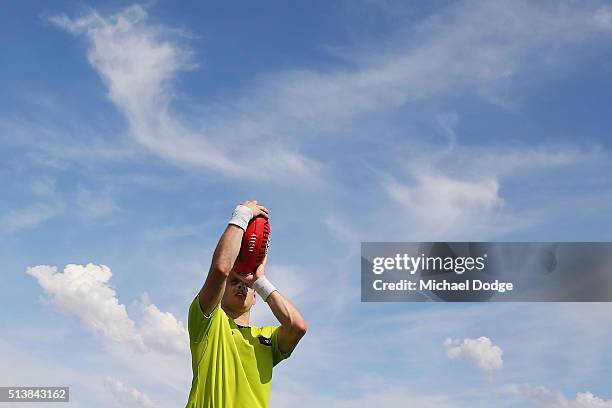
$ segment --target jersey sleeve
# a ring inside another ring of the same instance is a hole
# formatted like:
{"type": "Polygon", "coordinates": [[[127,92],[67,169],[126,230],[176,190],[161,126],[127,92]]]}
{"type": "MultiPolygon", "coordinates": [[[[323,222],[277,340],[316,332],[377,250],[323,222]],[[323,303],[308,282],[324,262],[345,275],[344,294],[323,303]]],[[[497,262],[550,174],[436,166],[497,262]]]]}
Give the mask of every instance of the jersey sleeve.
{"type": "Polygon", "coordinates": [[[210,328],[212,321],[219,315],[220,301],[208,316],[203,313],[199,301],[199,293],[192,302],[189,309],[188,322],[188,330],[191,343],[192,342],[199,342],[203,340],[210,328]]]}
{"type": "Polygon", "coordinates": [[[291,355],[292,351],[283,354],[280,349],[278,343],[278,333],[281,326],[277,326],[273,329],[271,338],[273,351],[273,367],[279,363],[283,360],[289,358],[291,355]]]}

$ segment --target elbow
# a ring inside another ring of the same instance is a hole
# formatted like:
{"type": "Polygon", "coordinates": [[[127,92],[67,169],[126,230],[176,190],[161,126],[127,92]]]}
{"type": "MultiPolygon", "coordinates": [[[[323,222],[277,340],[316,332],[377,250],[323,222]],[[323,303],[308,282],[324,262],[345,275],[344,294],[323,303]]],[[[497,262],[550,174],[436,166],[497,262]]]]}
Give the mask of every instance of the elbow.
{"type": "Polygon", "coordinates": [[[211,272],[217,274],[224,276],[226,278],[228,277],[231,271],[232,267],[231,263],[225,262],[221,262],[217,261],[219,262],[214,262],[211,266],[211,272]]]}
{"type": "Polygon", "coordinates": [[[296,322],[292,325],[292,329],[295,334],[299,337],[303,337],[306,333],[308,329],[308,325],[306,321],[304,319],[300,319],[300,320],[296,322]]]}

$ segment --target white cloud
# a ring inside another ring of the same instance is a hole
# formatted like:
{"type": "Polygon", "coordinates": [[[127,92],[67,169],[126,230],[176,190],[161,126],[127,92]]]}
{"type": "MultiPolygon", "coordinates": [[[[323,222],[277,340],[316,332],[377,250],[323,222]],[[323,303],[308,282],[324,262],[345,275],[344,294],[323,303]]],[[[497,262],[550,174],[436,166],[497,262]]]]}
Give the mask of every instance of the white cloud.
{"type": "Polygon", "coordinates": [[[509,387],[509,391],[514,394],[522,397],[526,400],[530,402],[533,408],[612,408],[612,400],[605,400],[596,396],[589,392],[585,392],[577,393],[575,399],[571,400],[564,396],[560,391],[550,390],[543,386],[538,386],[524,385],[522,386],[513,386],[509,387]]]}
{"type": "Polygon", "coordinates": [[[76,315],[87,329],[101,334],[109,340],[120,342],[128,342],[136,345],[141,348],[144,346],[133,321],[129,318],[125,306],[118,301],[115,290],[107,284],[112,275],[110,268],[103,265],[98,266],[91,263],[85,266],[71,264],[66,266],[63,273],[58,273],[56,267],[42,265],[33,267],[27,269],[27,274],[35,277],[42,288],[50,297],[50,302],[61,312],[70,315],[76,315]]]}
{"type": "Polygon", "coordinates": [[[50,302],[62,313],[77,316],[88,330],[102,335],[104,339],[114,343],[129,344],[137,350],[144,351],[151,349],[164,353],[183,353],[188,347],[188,334],[182,323],[169,313],[163,313],[154,305],[147,302],[143,307],[144,318],[138,326],[128,315],[125,305],[120,303],[113,288],[108,284],[113,272],[107,266],[90,264],[85,266],[72,264],[67,265],[62,272],[58,272],[56,267],[42,265],[28,268],[26,273],[35,277],[41,287],[49,297],[50,302]]]}
{"type": "MultiPolygon", "coordinates": [[[[593,148],[589,149],[568,145],[554,147],[541,145],[506,147],[464,147],[457,144],[456,127],[460,117],[456,112],[437,116],[438,126],[450,137],[447,146],[437,149],[429,147],[423,148],[408,161],[399,165],[405,171],[396,177],[381,175],[386,194],[400,211],[393,214],[410,226],[410,234],[420,240],[451,240],[458,237],[476,239],[503,234],[530,224],[543,218],[544,214],[533,215],[533,203],[529,209],[519,208],[522,212],[519,217],[518,208],[508,209],[507,201],[500,195],[503,182],[519,182],[524,186],[537,184],[541,193],[547,189],[539,183],[547,177],[558,177],[559,170],[581,167],[573,172],[587,172],[596,167],[600,169],[609,166],[609,153],[593,148]]],[[[530,196],[532,200],[537,194],[533,192],[530,196]]],[[[546,205],[552,201],[547,196],[546,205]]]]}
{"type": "Polygon", "coordinates": [[[259,154],[253,155],[245,152],[244,143],[228,144],[224,135],[214,135],[206,134],[177,115],[169,108],[175,96],[171,82],[181,70],[194,68],[192,51],[178,41],[177,31],[148,23],[146,10],[137,4],[111,16],[102,16],[94,11],[83,17],[73,20],[65,16],[51,17],[50,21],[76,35],[84,35],[89,41],[88,59],[107,85],[109,98],[127,119],[134,139],[153,152],[169,160],[185,164],[206,167],[230,175],[245,177],[278,177],[295,176],[308,179],[316,176],[317,164],[268,138],[258,141],[259,154]]]}
{"type": "Polygon", "coordinates": [[[140,304],[142,309],[143,317],[142,321],[139,326],[140,334],[142,335],[144,343],[148,346],[161,352],[170,353],[186,350],[186,344],[185,339],[188,338],[188,332],[182,324],[174,315],[168,312],[162,312],[156,305],[151,304],[146,293],[141,298],[140,304]]]}
{"type": "Polygon", "coordinates": [[[207,108],[208,116],[194,120],[178,115],[170,108],[175,99],[172,81],[181,71],[195,67],[193,53],[179,38],[178,31],[150,23],[145,9],[134,5],[114,15],[104,16],[95,11],[76,19],[58,15],[49,20],[75,35],[83,35],[89,42],[88,59],[107,85],[109,98],[126,117],[135,140],[166,159],[180,163],[206,167],[229,175],[313,179],[320,174],[321,166],[298,153],[301,143],[331,132],[337,137],[359,131],[361,115],[373,112],[389,112],[455,89],[473,89],[498,105],[512,104],[496,93],[496,85],[520,74],[567,63],[566,55],[573,50],[577,52],[572,64],[587,59],[584,44],[604,44],[610,33],[608,26],[609,7],[600,7],[597,2],[585,5],[568,2],[561,6],[539,3],[512,1],[490,2],[464,1],[450,6],[418,23],[408,19],[385,41],[386,46],[355,46],[341,56],[344,60],[342,67],[321,72],[309,69],[273,72],[256,79],[240,98],[207,108]],[[240,151],[252,142],[263,146],[257,158],[245,155],[240,151]]]}
{"type": "Polygon", "coordinates": [[[565,64],[565,54],[580,43],[603,41],[609,36],[609,29],[593,24],[594,20],[606,21],[608,7],[598,7],[596,2],[587,6],[566,2],[562,6],[520,1],[462,1],[454,4],[418,23],[406,18],[397,32],[384,40],[384,47],[379,40],[371,47],[355,47],[338,56],[346,60],[343,68],[324,72],[298,70],[269,76],[262,81],[258,96],[266,102],[265,109],[269,110],[272,100],[275,114],[303,121],[319,129],[337,126],[338,121],[353,118],[368,112],[394,109],[461,87],[473,88],[497,105],[513,104],[504,100],[504,95],[495,95],[495,84],[527,71],[533,72],[538,67],[565,64]]]}
{"type": "Polygon", "coordinates": [[[385,189],[390,199],[405,209],[411,220],[410,225],[415,236],[421,236],[426,233],[441,236],[451,236],[469,230],[477,230],[491,223],[493,214],[504,206],[504,201],[499,195],[499,182],[495,177],[487,176],[472,180],[448,176],[438,172],[426,169],[415,170],[413,175],[415,180],[414,186],[403,184],[392,178],[388,179],[385,185],[385,189]]]}
{"type": "Polygon", "coordinates": [[[501,179],[528,179],[542,175],[548,171],[556,171],[563,168],[570,168],[579,166],[584,168],[590,165],[600,166],[609,162],[609,152],[594,148],[584,148],[577,145],[538,145],[533,144],[524,146],[487,148],[473,148],[469,149],[461,148],[455,149],[452,156],[453,164],[447,167],[456,172],[463,168],[469,174],[473,175],[480,174],[491,174],[501,179]]]}
{"type": "MultiPolygon", "coordinates": [[[[583,203],[589,195],[593,201],[607,197],[608,193],[599,189],[574,198],[574,203],[569,205],[566,190],[585,189],[585,180],[592,180],[591,173],[602,174],[609,171],[609,154],[597,149],[586,149],[575,146],[546,147],[542,146],[519,146],[511,148],[466,148],[453,145],[454,130],[447,126],[451,137],[449,145],[441,150],[428,148],[423,150],[420,157],[414,157],[404,163],[398,161],[398,170],[392,175],[387,172],[375,173],[382,189],[372,204],[373,211],[361,214],[359,223],[352,222],[341,212],[329,216],[323,221],[330,233],[339,240],[411,240],[422,241],[487,240],[530,226],[544,223],[570,209],[576,213],[576,203],[583,203]],[[515,193],[507,186],[519,186],[521,191],[529,191],[528,195],[515,193]],[[567,208],[560,205],[560,201],[568,203],[567,208]]],[[[588,207],[580,204],[579,211],[587,211],[588,207]]]]}
{"type": "Polygon", "coordinates": [[[111,393],[121,407],[132,408],[130,407],[141,408],[153,408],[154,404],[149,396],[134,388],[127,386],[115,378],[109,377],[104,378],[104,385],[111,393]]]}
{"type": "Polygon", "coordinates": [[[501,370],[503,366],[503,361],[502,357],[503,353],[502,349],[498,346],[492,344],[491,340],[487,337],[482,336],[476,339],[471,339],[467,338],[462,341],[461,340],[448,338],[444,341],[444,346],[447,351],[447,356],[451,359],[465,359],[481,370],[489,377],[495,370],[501,370]]]}

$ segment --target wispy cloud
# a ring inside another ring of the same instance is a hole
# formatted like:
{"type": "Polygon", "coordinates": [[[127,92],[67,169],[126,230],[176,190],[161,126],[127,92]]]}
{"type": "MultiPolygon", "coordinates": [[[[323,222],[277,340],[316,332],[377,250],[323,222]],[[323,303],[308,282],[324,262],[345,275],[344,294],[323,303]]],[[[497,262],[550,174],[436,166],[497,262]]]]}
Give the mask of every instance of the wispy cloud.
{"type": "Polygon", "coordinates": [[[0,118],[0,143],[5,146],[17,147],[26,150],[28,160],[37,163],[43,164],[51,168],[66,169],[70,163],[76,163],[80,166],[91,166],[97,162],[120,161],[134,161],[143,157],[143,152],[137,148],[136,143],[121,139],[109,143],[103,132],[97,133],[86,126],[78,130],[62,128],[55,125],[39,122],[38,118],[25,116],[19,119],[12,119],[0,118]]]}
{"type": "Polygon", "coordinates": [[[34,228],[46,221],[52,218],[59,213],[58,208],[47,204],[35,204],[25,208],[12,210],[5,213],[0,217],[0,233],[10,234],[20,230],[34,228]]]}
{"type": "Polygon", "coordinates": [[[610,153],[599,149],[568,145],[564,146],[464,147],[451,143],[440,149],[425,146],[420,155],[412,156],[404,162],[396,160],[396,170],[372,171],[373,176],[381,182],[373,191],[372,211],[359,215],[360,223],[350,222],[345,211],[328,214],[324,224],[333,236],[341,241],[392,240],[440,241],[457,240],[484,240],[502,236],[536,225],[544,225],[567,211],[588,211],[589,206],[578,205],[586,200],[602,200],[609,195],[610,183],[598,181],[598,175],[610,171],[610,153]],[[577,196],[575,190],[583,188],[592,181],[599,187],[577,196]]]}
{"type": "MultiPolygon", "coordinates": [[[[326,73],[304,69],[271,75],[263,80],[259,92],[265,102],[277,101],[273,110],[274,114],[303,121],[318,128],[335,128],[339,121],[354,118],[368,112],[394,109],[459,88],[467,87],[478,90],[527,72],[537,71],[536,67],[542,68],[565,63],[564,54],[570,50],[579,50],[580,44],[606,40],[612,32],[607,23],[596,23],[606,20],[610,7],[596,2],[583,6],[567,2],[562,4],[515,1],[462,1],[454,4],[420,22],[407,19],[399,24],[400,28],[381,44],[379,40],[373,46],[347,47],[337,55],[347,63],[341,68],[326,73]]],[[[393,15],[396,11],[391,8],[386,11],[393,15]]],[[[502,96],[496,95],[498,102],[502,96]]]]}
{"type": "Polygon", "coordinates": [[[153,152],[167,159],[183,164],[206,167],[229,175],[245,177],[285,177],[291,175],[306,179],[314,177],[317,171],[316,163],[303,157],[298,153],[270,140],[259,140],[257,145],[258,155],[253,155],[244,149],[244,143],[234,144],[225,144],[224,134],[209,134],[198,130],[198,126],[182,119],[170,108],[174,97],[172,82],[181,70],[194,68],[192,51],[180,41],[177,31],[149,23],[146,10],[137,4],[114,15],[104,17],[95,11],[83,17],[72,20],[65,16],[50,17],[50,22],[76,35],[85,35],[90,45],[88,56],[89,62],[100,75],[108,88],[108,96],[128,121],[131,133],[135,140],[153,152]]]}
{"type": "MultiPolygon", "coordinates": [[[[53,180],[42,178],[36,178],[35,180],[27,183],[19,183],[16,187],[21,194],[26,194],[22,204],[16,208],[10,208],[0,213],[0,235],[9,235],[22,230],[35,229],[47,221],[61,214],[64,209],[65,204],[60,194],[56,191],[56,187],[53,180]]],[[[5,185],[5,189],[10,190],[13,184],[8,181],[5,185]]],[[[8,171],[7,177],[15,178],[13,171],[8,171]]]]}
{"type": "Polygon", "coordinates": [[[580,44],[605,40],[611,34],[606,19],[609,8],[595,3],[580,7],[569,2],[563,6],[525,2],[467,2],[458,3],[416,25],[410,21],[387,41],[388,47],[355,47],[344,55],[345,63],[342,67],[323,72],[307,69],[273,72],[256,79],[240,99],[229,101],[204,120],[184,120],[170,107],[175,100],[172,82],[183,70],[196,68],[194,54],[175,30],[148,22],[147,10],[140,6],[132,6],[114,15],[104,16],[95,11],[76,19],[60,16],[51,17],[50,21],[76,35],[83,35],[89,42],[88,59],[107,85],[109,98],[126,117],[135,140],[160,156],[179,163],[202,166],[231,175],[250,176],[255,168],[259,176],[314,178],[320,169],[316,162],[300,154],[297,149],[308,140],[317,140],[312,135],[333,133],[339,138],[359,128],[361,115],[372,112],[388,112],[457,88],[471,87],[484,89],[492,84],[540,67],[563,63],[561,56],[571,49],[580,50],[580,44]],[[243,147],[255,143],[261,147],[257,158],[243,152],[243,147]]]}
{"type": "Polygon", "coordinates": [[[390,178],[385,185],[386,192],[391,199],[400,206],[405,208],[406,213],[409,217],[413,236],[422,236],[426,233],[439,236],[451,236],[471,230],[476,230],[492,222],[491,218],[495,211],[503,207],[504,201],[499,195],[499,182],[493,177],[484,177],[474,180],[463,180],[425,169],[415,171],[415,181],[414,186],[409,186],[390,178]]]}

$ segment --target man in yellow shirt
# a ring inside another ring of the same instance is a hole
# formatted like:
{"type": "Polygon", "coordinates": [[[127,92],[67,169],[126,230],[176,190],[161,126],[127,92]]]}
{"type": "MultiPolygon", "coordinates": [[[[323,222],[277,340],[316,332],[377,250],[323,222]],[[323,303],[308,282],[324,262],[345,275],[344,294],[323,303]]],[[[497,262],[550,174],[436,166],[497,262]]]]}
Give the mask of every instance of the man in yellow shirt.
{"type": "Polygon", "coordinates": [[[187,408],[268,408],[273,367],[283,359],[288,358],[307,330],[307,324],[300,312],[268,281],[264,274],[266,260],[251,274],[243,276],[234,273],[232,268],[240,250],[243,235],[250,220],[258,216],[268,217],[268,210],[256,201],[246,201],[237,206],[215,249],[210,269],[204,285],[190,306],[188,324],[192,362],[193,378],[187,408]],[[256,292],[267,304],[281,325],[260,327],[250,325],[250,310],[255,302],[256,292]]]}

